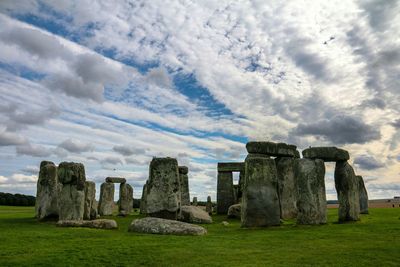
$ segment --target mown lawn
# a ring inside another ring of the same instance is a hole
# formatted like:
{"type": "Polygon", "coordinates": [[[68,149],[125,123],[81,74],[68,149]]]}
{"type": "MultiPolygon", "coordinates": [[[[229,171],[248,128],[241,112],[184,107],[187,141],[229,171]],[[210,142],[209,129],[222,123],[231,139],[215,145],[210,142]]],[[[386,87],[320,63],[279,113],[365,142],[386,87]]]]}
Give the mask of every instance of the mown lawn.
{"type": "Polygon", "coordinates": [[[370,215],[363,215],[359,223],[337,224],[337,210],[329,210],[329,224],[321,226],[296,226],[292,221],[278,227],[259,229],[241,229],[239,220],[227,220],[231,223],[227,226],[220,225],[225,218],[221,216],[213,216],[214,224],[204,226],[208,229],[208,235],[196,237],[190,236],[166,236],[131,233],[127,232],[128,226],[133,219],[140,216],[134,215],[124,218],[114,217],[119,225],[119,230],[101,230],[82,228],[57,228],[54,222],[39,223],[33,218],[34,208],[0,206],[0,266],[32,266],[36,265],[49,266],[188,266],[400,266],[400,209],[370,209],[370,215]]]}

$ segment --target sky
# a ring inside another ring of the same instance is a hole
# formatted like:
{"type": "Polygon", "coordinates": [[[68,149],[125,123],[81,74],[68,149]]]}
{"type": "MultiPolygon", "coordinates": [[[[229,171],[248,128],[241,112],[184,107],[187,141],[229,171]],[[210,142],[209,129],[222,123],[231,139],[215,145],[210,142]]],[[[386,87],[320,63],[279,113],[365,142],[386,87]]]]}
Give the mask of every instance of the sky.
{"type": "MultiPolygon", "coordinates": [[[[96,181],[98,197],[100,183],[108,176],[123,176],[134,188],[134,198],[140,198],[143,185],[148,177],[148,166],[153,157],[176,157],[180,165],[189,166],[190,195],[204,201],[208,195],[216,199],[217,161],[244,161],[246,154],[245,143],[252,140],[294,143],[300,151],[311,146],[336,146],[348,150],[356,173],[364,177],[370,199],[389,198],[400,194],[400,2],[396,0],[268,1],[183,0],[111,1],[91,0],[67,1],[1,0],[0,5],[0,191],[35,195],[39,165],[42,160],[82,162],[85,166],[87,180],[96,181]]],[[[333,177],[334,163],[326,163],[326,180],[327,199],[336,199],[333,177]]]]}

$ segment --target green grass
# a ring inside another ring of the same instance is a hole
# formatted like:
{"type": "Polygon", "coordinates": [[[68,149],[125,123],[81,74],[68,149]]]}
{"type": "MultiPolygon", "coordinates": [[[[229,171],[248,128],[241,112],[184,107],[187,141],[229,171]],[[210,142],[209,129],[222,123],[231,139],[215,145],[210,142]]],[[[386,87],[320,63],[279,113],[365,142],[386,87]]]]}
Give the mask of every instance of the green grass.
{"type": "Polygon", "coordinates": [[[151,266],[400,266],[400,209],[370,209],[370,215],[363,215],[360,222],[344,224],[337,224],[337,210],[329,210],[328,224],[320,226],[296,226],[292,220],[279,227],[256,229],[241,229],[239,220],[227,220],[231,223],[226,227],[220,224],[226,218],[222,216],[213,216],[214,224],[204,226],[208,229],[208,236],[167,236],[131,233],[127,232],[128,226],[133,219],[140,216],[133,215],[126,218],[112,217],[118,221],[119,230],[102,230],[82,228],[60,228],[55,226],[55,222],[38,222],[33,218],[34,209],[30,207],[12,207],[0,206],[0,266],[32,266],[36,265],[49,266],[138,266],[142,265],[151,266]]]}

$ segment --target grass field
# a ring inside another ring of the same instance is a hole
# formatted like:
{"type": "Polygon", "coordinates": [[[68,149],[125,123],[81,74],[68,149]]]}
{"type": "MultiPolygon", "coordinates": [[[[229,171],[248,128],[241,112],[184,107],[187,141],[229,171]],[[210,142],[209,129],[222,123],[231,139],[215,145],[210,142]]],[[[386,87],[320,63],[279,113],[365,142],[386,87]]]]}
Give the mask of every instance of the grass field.
{"type": "Polygon", "coordinates": [[[57,228],[54,222],[39,223],[33,217],[35,208],[0,206],[0,266],[32,266],[36,265],[49,266],[176,266],[400,266],[400,209],[370,209],[370,215],[363,215],[359,223],[337,224],[337,210],[331,208],[328,212],[329,224],[321,226],[297,226],[292,222],[285,222],[283,226],[260,229],[241,229],[239,220],[227,220],[231,223],[227,226],[221,225],[221,221],[226,219],[222,216],[213,216],[214,224],[204,226],[208,229],[208,235],[195,237],[191,236],[166,236],[130,233],[126,231],[131,220],[140,216],[133,215],[126,218],[114,217],[119,225],[119,230],[102,230],[82,228],[57,228]]]}

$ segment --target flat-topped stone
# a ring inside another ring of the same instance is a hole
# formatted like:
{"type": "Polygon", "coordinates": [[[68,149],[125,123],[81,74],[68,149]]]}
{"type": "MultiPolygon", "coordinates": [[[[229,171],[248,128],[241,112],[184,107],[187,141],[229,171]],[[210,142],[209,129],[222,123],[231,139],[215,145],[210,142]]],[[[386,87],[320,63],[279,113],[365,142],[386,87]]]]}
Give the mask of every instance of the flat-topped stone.
{"type": "Polygon", "coordinates": [[[246,144],[246,148],[249,154],[260,154],[277,157],[299,157],[299,151],[298,153],[297,148],[295,145],[291,145],[284,143],[277,143],[265,141],[251,141],[246,144]]]}
{"type": "Polygon", "coordinates": [[[153,217],[145,217],[147,218],[137,219],[133,220],[129,228],[128,232],[134,232],[154,234],[173,235],[204,235],[208,232],[206,229],[200,226],[194,225],[187,223],[178,221],[159,218],[153,217]]]}
{"type": "Polygon", "coordinates": [[[58,221],[56,225],[60,227],[84,227],[100,229],[115,229],[119,228],[115,220],[105,219],[99,219],[95,220],[64,220],[58,221]]]}
{"type": "Polygon", "coordinates": [[[321,159],[327,162],[346,161],[350,159],[349,154],[346,150],[335,147],[311,147],[302,151],[302,154],[304,158],[317,159],[321,159]]]}
{"type": "Polygon", "coordinates": [[[244,171],[244,162],[219,162],[218,165],[218,171],[221,172],[239,172],[244,171]]]}
{"type": "Polygon", "coordinates": [[[105,181],[109,183],[126,183],[126,179],[125,178],[117,177],[107,177],[105,181]]]}

